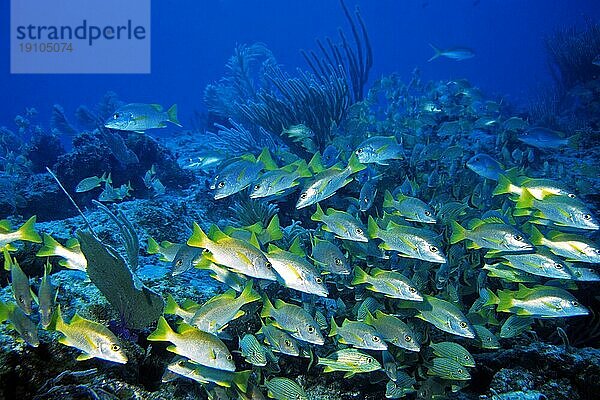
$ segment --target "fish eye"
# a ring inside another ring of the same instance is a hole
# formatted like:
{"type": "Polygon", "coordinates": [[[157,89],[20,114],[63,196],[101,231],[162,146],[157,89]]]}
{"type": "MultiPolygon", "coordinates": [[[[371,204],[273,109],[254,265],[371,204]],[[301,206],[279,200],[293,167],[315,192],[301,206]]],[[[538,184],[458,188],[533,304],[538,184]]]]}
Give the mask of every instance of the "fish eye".
{"type": "Polygon", "coordinates": [[[380,342],[380,338],[377,336],[373,336],[372,339],[372,341],[377,343],[380,342]]]}
{"type": "Polygon", "coordinates": [[[555,268],[559,270],[563,269],[563,265],[559,263],[555,263],[554,266],[555,268]]]}
{"type": "Polygon", "coordinates": [[[272,268],[272,264],[268,261],[265,263],[265,267],[268,269],[271,269],[272,268]]]}
{"type": "Polygon", "coordinates": [[[111,346],[111,350],[114,352],[116,352],[120,350],[120,346],[116,344],[112,344],[111,346]]]}
{"type": "Polygon", "coordinates": [[[517,241],[522,241],[523,239],[524,238],[520,235],[514,235],[514,239],[517,241]]]}
{"type": "Polygon", "coordinates": [[[204,248],[203,251],[203,253],[209,253],[209,250],[206,248],[204,248]]]}
{"type": "Polygon", "coordinates": [[[292,342],[288,339],[285,339],[284,344],[289,347],[291,347],[292,346],[292,342]]]}
{"type": "Polygon", "coordinates": [[[470,359],[469,355],[465,355],[464,358],[465,360],[469,360],[470,359]]]}
{"type": "Polygon", "coordinates": [[[176,266],[178,266],[178,267],[183,265],[183,261],[182,259],[178,259],[176,262],[176,266]]]}
{"type": "Polygon", "coordinates": [[[220,189],[224,187],[225,187],[225,183],[224,181],[220,181],[217,186],[220,189]]]}
{"type": "Polygon", "coordinates": [[[467,327],[467,323],[463,321],[462,320],[459,324],[459,325],[461,328],[465,328],[467,327]]]}
{"type": "Polygon", "coordinates": [[[24,298],[20,295],[19,294],[18,299],[19,303],[24,304],[25,302],[24,298]]]}
{"type": "Polygon", "coordinates": [[[438,252],[438,248],[435,246],[430,246],[430,248],[429,248],[432,253],[434,253],[438,252]]]}
{"type": "Polygon", "coordinates": [[[178,361],[178,365],[183,367],[184,366],[185,366],[186,361],[182,359],[183,360],[180,360],[178,361]]]}
{"type": "Polygon", "coordinates": [[[576,198],[576,195],[572,193],[569,193],[568,196],[570,198],[576,198]]]}
{"type": "Polygon", "coordinates": [[[355,152],[357,155],[362,153],[363,151],[363,149],[362,148],[358,148],[355,152]]]}
{"type": "Polygon", "coordinates": [[[315,328],[312,326],[308,326],[307,329],[308,333],[312,333],[311,334],[315,332],[315,328]]]}
{"type": "Polygon", "coordinates": [[[363,230],[360,228],[356,228],[355,231],[358,235],[363,235],[363,230]]]}
{"type": "Polygon", "coordinates": [[[307,198],[308,194],[305,192],[303,192],[302,194],[301,192],[300,199],[304,199],[303,200],[307,198]]]}
{"type": "Polygon", "coordinates": [[[336,265],[341,266],[343,264],[341,259],[339,258],[335,258],[334,261],[336,265]]]}
{"type": "Polygon", "coordinates": [[[571,301],[572,306],[577,307],[579,306],[579,303],[576,301],[571,301]]]}
{"type": "Polygon", "coordinates": [[[226,357],[226,359],[230,361],[231,360],[233,359],[233,356],[230,354],[229,353],[226,357]]]}
{"type": "Polygon", "coordinates": [[[463,372],[462,368],[460,368],[456,371],[460,374],[464,373],[463,372]]]}
{"type": "Polygon", "coordinates": [[[404,339],[406,342],[410,342],[412,341],[412,337],[409,335],[405,335],[404,339]]]}
{"type": "Polygon", "coordinates": [[[322,279],[319,277],[315,277],[315,281],[319,284],[323,283],[322,282],[322,279]]]}
{"type": "Polygon", "coordinates": [[[259,190],[261,186],[260,184],[258,184],[254,185],[254,189],[253,187],[254,191],[255,191],[259,190]]]}
{"type": "Polygon", "coordinates": [[[369,201],[369,199],[365,197],[364,200],[365,203],[368,203],[369,201]]]}
{"type": "Polygon", "coordinates": [[[425,212],[424,210],[424,215],[429,217],[430,215],[431,217],[431,212],[427,210],[425,212]]]}
{"type": "Polygon", "coordinates": [[[408,287],[410,288],[408,289],[410,293],[416,293],[417,289],[416,291],[416,288],[415,288],[411,286],[412,287],[408,287]]]}
{"type": "Polygon", "coordinates": [[[368,364],[372,363],[373,359],[371,358],[367,358],[366,361],[366,363],[370,363],[368,364]]]}
{"type": "Polygon", "coordinates": [[[586,214],[583,216],[584,220],[591,220],[591,214],[586,214]]]}
{"type": "Polygon", "coordinates": [[[119,118],[121,116],[117,113],[116,112],[113,116],[113,120],[114,118],[115,120],[119,118]]]}

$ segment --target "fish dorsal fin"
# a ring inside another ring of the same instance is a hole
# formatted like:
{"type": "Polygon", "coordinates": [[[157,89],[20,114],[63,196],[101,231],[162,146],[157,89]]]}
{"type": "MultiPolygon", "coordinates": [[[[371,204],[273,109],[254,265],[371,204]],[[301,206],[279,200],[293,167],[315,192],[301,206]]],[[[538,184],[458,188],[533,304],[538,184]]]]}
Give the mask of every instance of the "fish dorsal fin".
{"type": "Polygon", "coordinates": [[[255,233],[253,232],[252,231],[250,238],[248,242],[252,245],[258,249],[260,249],[260,244],[255,233]]]}
{"type": "Polygon", "coordinates": [[[65,247],[72,250],[78,250],[80,249],[80,245],[79,241],[75,238],[69,238],[65,244],[65,247]]]}
{"type": "Polygon", "coordinates": [[[156,111],[161,112],[163,111],[163,107],[159,104],[149,104],[150,107],[156,111]]]}
{"type": "Polygon", "coordinates": [[[220,228],[216,225],[214,224],[210,227],[208,235],[212,240],[216,242],[224,239],[229,238],[224,232],[220,230],[220,228]]]}
{"type": "Polygon", "coordinates": [[[5,233],[10,231],[11,229],[11,224],[9,220],[8,220],[5,219],[0,221],[0,233],[5,233]]]}
{"type": "Polygon", "coordinates": [[[317,151],[313,156],[309,162],[308,166],[311,171],[315,174],[316,174],[325,170],[325,169],[322,163],[321,154],[317,151]]]}
{"type": "Polygon", "coordinates": [[[260,234],[264,229],[264,228],[261,222],[259,221],[251,225],[244,227],[244,229],[252,233],[256,234],[260,234]]]}
{"type": "Polygon", "coordinates": [[[292,243],[289,249],[290,252],[299,256],[305,256],[304,250],[303,249],[300,244],[300,240],[299,236],[297,236],[292,243]]]}
{"type": "Polygon", "coordinates": [[[283,300],[279,299],[275,299],[274,304],[275,308],[278,309],[287,305],[283,300]]]}
{"type": "Polygon", "coordinates": [[[485,224],[485,221],[481,219],[477,218],[474,218],[470,220],[468,224],[468,228],[471,229],[471,230],[476,228],[485,224]]]}
{"type": "Polygon", "coordinates": [[[187,332],[194,331],[198,328],[196,328],[186,323],[183,322],[179,324],[178,328],[177,333],[182,334],[186,333],[187,332]]]}
{"type": "Polygon", "coordinates": [[[75,323],[80,322],[86,321],[85,319],[78,314],[76,313],[72,318],[69,323],[71,325],[75,323]]]}
{"type": "Polygon", "coordinates": [[[240,155],[240,160],[250,161],[251,162],[255,162],[257,161],[253,154],[245,154],[241,156],[240,155]]]}
{"type": "Polygon", "coordinates": [[[267,252],[270,253],[278,253],[283,251],[282,249],[277,246],[273,244],[269,244],[267,248],[267,252]]]}
{"type": "Polygon", "coordinates": [[[88,360],[94,358],[93,356],[87,353],[83,353],[76,357],[77,362],[78,361],[83,361],[88,360]]]}
{"type": "Polygon", "coordinates": [[[277,165],[273,159],[267,147],[265,147],[260,154],[257,159],[257,160],[262,162],[264,166],[265,169],[269,171],[278,169],[277,165]]]}
{"type": "Polygon", "coordinates": [[[506,221],[501,218],[497,216],[490,216],[488,217],[487,217],[482,220],[481,219],[482,223],[489,223],[506,224],[506,221]]]}

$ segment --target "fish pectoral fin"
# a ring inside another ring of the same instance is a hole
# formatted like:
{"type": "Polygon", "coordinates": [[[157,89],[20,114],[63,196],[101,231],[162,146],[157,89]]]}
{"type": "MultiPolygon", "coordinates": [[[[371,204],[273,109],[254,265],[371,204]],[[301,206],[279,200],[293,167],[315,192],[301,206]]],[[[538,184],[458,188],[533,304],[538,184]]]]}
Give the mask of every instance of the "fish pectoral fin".
{"type": "Polygon", "coordinates": [[[349,378],[355,375],[355,372],[351,371],[350,371],[346,373],[345,373],[343,377],[345,378],[349,378]]]}
{"type": "Polygon", "coordinates": [[[76,357],[77,362],[78,361],[83,361],[88,360],[93,358],[95,357],[87,353],[83,353],[76,357]]]}
{"type": "Polygon", "coordinates": [[[324,373],[336,372],[334,371],[337,371],[333,368],[329,366],[325,366],[323,370],[324,373]]]}
{"type": "Polygon", "coordinates": [[[246,314],[245,313],[243,310],[239,310],[234,316],[233,319],[236,319],[246,314]]]}

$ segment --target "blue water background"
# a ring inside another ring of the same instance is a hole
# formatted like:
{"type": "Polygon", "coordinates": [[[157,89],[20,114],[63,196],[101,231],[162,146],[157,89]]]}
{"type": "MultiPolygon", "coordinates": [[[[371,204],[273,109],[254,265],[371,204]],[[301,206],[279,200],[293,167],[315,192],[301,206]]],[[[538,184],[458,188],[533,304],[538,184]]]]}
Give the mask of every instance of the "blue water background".
{"type": "MultiPolygon", "coordinates": [[[[188,126],[194,111],[204,110],[202,99],[204,87],[223,76],[225,63],[238,43],[265,42],[279,61],[292,73],[296,67],[307,68],[299,49],[315,49],[315,38],[338,37],[337,28],[342,27],[350,32],[337,0],[221,0],[217,1],[175,0],[152,1],[152,73],[148,75],[10,75],[9,70],[9,0],[0,1],[0,106],[0,124],[15,130],[14,117],[28,107],[35,107],[40,113],[40,122],[48,122],[52,105],[59,102],[70,116],[80,104],[95,105],[108,90],[115,91],[123,101],[157,103],[167,106],[178,102],[180,121],[188,126]]],[[[560,27],[585,24],[586,18],[597,22],[600,17],[600,1],[595,0],[413,0],[346,0],[350,9],[359,6],[370,34],[375,59],[371,80],[396,71],[406,78],[416,66],[420,69],[424,80],[467,78],[489,94],[519,104],[525,104],[534,89],[550,80],[543,40],[545,36],[560,27]],[[428,42],[440,47],[465,46],[474,49],[477,55],[474,59],[459,62],[443,59],[426,62],[433,53],[428,42]]]]}

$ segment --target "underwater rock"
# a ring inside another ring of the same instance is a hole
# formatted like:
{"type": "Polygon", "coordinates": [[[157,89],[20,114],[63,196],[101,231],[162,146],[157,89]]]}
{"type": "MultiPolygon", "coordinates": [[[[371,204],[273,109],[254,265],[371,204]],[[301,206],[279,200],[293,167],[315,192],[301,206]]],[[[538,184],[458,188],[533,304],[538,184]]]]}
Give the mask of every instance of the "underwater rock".
{"type": "Polygon", "coordinates": [[[38,173],[41,172],[45,172],[45,167],[54,165],[57,161],[59,157],[65,153],[65,150],[58,136],[53,134],[39,133],[35,133],[32,137],[27,146],[27,149],[25,153],[26,158],[31,161],[32,172],[38,173]]]}
{"type": "Polygon", "coordinates": [[[513,347],[492,353],[483,353],[475,355],[478,373],[492,377],[489,387],[490,394],[486,398],[495,399],[494,395],[510,392],[536,390],[543,394],[548,400],[569,399],[573,400],[584,399],[593,399],[600,391],[600,350],[593,348],[572,349],[568,352],[565,347],[538,342],[534,342],[528,345],[517,345],[513,347]]]}
{"type": "Polygon", "coordinates": [[[69,217],[75,215],[76,211],[73,207],[68,205],[65,196],[60,190],[51,176],[47,173],[35,174],[25,177],[20,178],[18,184],[18,194],[23,204],[17,204],[18,209],[27,210],[28,215],[37,215],[37,221],[43,221],[54,220],[69,217]]]}
{"type": "MultiPolygon", "coordinates": [[[[120,133],[112,132],[105,134],[98,131],[83,133],[74,138],[72,151],[59,157],[53,169],[65,187],[72,192],[76,186],[82,179],[92,176],[99,176],[105,172],[111,172],[115,187],[130,182],[133,187],[136,197],[143,197],[148,193],[143,181],[144,174],[155,164],[157,176],[166,187],[179,188],[190,185],[194,176],[188,171],[182,169],[171,152],[155,140],[145,134],[129,133],[123,138],[120,133]],[[123,140],[113,140],[117,138],[123,140]]],[[[86,203],[99,194],[96,190],[76,195],[75,200],[86,203]]]]}

